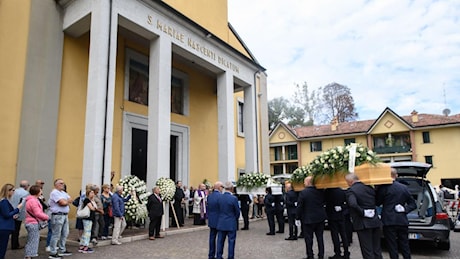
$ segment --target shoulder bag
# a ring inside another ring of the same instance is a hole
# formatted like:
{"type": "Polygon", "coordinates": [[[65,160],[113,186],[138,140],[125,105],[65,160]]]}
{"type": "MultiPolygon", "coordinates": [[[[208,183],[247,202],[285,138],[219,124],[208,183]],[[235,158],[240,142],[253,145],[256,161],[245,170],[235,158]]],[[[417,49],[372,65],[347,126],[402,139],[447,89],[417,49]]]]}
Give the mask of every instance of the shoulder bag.
{"type": "Polygon", "coordinates": [[[48,227],[48,222],[46,221],[42,221],[36,218],[33,214],[28,211],[26,212],[31,216],[36,219],[39,225],[39,230],[43,229],[47,227],[48,227]]]}
{"type": "Polygon", "coordinates": [[[87,204],[86,206],[82,208],[82,204],[84,203],[80,203],[80,204],[77,210],[77,218],[89,218],[90,216],[90,209],[87,204]]]}

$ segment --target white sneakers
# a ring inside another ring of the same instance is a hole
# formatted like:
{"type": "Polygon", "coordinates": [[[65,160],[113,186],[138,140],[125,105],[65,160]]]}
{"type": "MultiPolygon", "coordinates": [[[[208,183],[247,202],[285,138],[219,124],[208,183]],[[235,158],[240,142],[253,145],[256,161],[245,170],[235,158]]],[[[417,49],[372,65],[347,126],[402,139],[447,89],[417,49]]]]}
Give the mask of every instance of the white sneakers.
{"type": "Polygon", "coordinates": [[[47,246],[45,249],[46,252],[50,252],[51,250],[50,251],[50,246],[47,246]]]}

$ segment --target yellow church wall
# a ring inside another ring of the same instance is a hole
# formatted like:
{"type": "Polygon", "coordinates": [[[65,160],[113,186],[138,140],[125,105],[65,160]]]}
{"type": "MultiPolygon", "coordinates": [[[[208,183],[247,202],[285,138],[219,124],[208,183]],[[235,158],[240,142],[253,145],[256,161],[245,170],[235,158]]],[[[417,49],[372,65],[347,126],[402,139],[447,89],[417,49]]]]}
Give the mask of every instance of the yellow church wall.
{"type": "Polygon", "coordinates": [[[227,0],[196,0],[192,1],[174,0],[163,0],[169,5],[190,18],[208,30],[213,34],[248,57],[249,55],[243,46],[231,31],[228,26],[228,7],[227,0]],[[200,6],[200,8],[196,8],[196,6],[200,6]],[[203,15],[204,12],[207,15],[203,15]]]}
{"type": "MultiPolygon", "coordinates": [[[[195,187],[205,179],[212,182],[217,181],[218,175],[218,167],[217,156],[218,152],[217,141],[217,115],[216,80],[213,78],[191,67],[177,61],[173,61],[173,68],[185,73],[188,77],[190,89],[189,115],[185,116],[171,113],[171,122],[182,125],[188,126],[190,130],[190,140],[189,177],[190,185],[195,187]]],[[[118,44],[115,101],[114,128],[112,161],[113,169],[116,173],[114,181],[120,178],[122,141],[123,111],[148,116],[148,107],[124,99],[124,82],[125,50],[129,48],[148,56],[148,50],[143,47],[121,37],[118,44]],[[117,109],[120,107],[124,109],[117,109]]]]}
{"type": "Polygon", "coordinates": [[[3,93],[0,97],[0,103],[4,107],[0,111],[0,147],[0,168],[2,172],[2,183],[8,183],[17,184],[16,176],[20,127],[22,100],[25,75],[28,36],[29,30],[30,12],[31,4],[29,0],[19,0],[15,1],[0,1],[0,55],[2,62],[0,62],[0,85],[3,93]]]}
{"type": "MultiPolygon", "coordinates": [[[[235,180],[237,180],[239,176],[238,175],[238,169],[245,169],[246,167],[245,156],[245,140],[244,136],[240,136],[236,133],[238,133],[238,100],[240,101],[244,101],[244,91],[239,91],[234,94],[234,118],[235,126],[234,124],[235,142],[235,164],[236,162],[235,171],[235,180]]],[[[226,181],[228,180],[224,180],[222,181],[226,181]]]]}
{"type": "Polygon", "coordinates": [[[67,185],[67,191],[72,197],[79,193],[81,185],[84,143],[86,99],[87,93],[88,63],[89,34],[86,34],[79,38],[64,37],[61,86],[59,110],[57,135],[55,169],[54,178],[63,178],[67,185]]]}
{"type": "Polygon", "coordinates": [[[228,13],[227,0],[196,0],[192,1],[174,0],[164,0],[164,2],[176,9],[186,16],[202,26],[225,41],[227,41],[227,34],[228,28],[227,24],[228,20],[228,13]],[[198,5],[201,8],[197,8],[198,5]]]}
{"type": "Polygon", "coordinates": [[[398,118],[397,118],[390,113],[386,113],[379,121],[372,131],[371,134],[375,135],[376,134],[386,134],[396,132],[402,132],[407,131],[409,130],[407,126],[401,122],[402,121],[398,118]]]}
{"type": "Polygon", "coordinates": [[[416,161],[425,162],[425,156],[433,156],[433,167],[427,176],[430,181],[435,185],[441,184],[441,178],[459,178],[459,174],[455,165],[455,163],[459,161],[460,155],[455,151],[460,151],[460,138],[454,138],[460,136],[460,127],[451,127],[449,128],[443,128],[420,130],[415,132],[415,140],[412,144],[416,146],[416,161]],[[422,133],[426,131],[430,133],[430,143],[423,143],[423,138],[422,133]]]}

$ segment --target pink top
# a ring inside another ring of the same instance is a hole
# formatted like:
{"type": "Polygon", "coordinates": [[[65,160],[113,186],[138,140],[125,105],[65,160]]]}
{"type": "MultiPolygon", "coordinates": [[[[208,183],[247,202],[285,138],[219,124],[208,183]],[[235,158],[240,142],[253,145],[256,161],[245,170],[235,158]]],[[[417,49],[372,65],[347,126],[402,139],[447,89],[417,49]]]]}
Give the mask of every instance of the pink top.
{"type": "Polygon", "coordinates": [[[25,223],[27,224],[38,223],[37,219],[41,221],[47,221],[49,218],[49,216],[43,212],[42,206],[37,197],[33,196],[34,195],[30,195],[26,197],[26,214],[25,223]],[[33,216],[29,215],[32,214],[33,216]]]}

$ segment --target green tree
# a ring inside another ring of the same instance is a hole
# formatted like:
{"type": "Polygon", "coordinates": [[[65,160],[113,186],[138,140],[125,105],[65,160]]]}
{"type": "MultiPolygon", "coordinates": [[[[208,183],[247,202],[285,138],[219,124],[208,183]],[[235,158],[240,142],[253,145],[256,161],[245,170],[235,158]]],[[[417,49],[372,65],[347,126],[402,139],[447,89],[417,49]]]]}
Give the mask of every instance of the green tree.
{"type": "Polygon", "coordinates": [[[302,110],[305,116],[303,122],[305,123],[302,125],[313,125],[317,116],[319,112],[319,102],[320,98],[318,92],[314,90],[310,91],[306,82],[301,85],[297,84],[293,99],[296,106],[302,110]]]}

